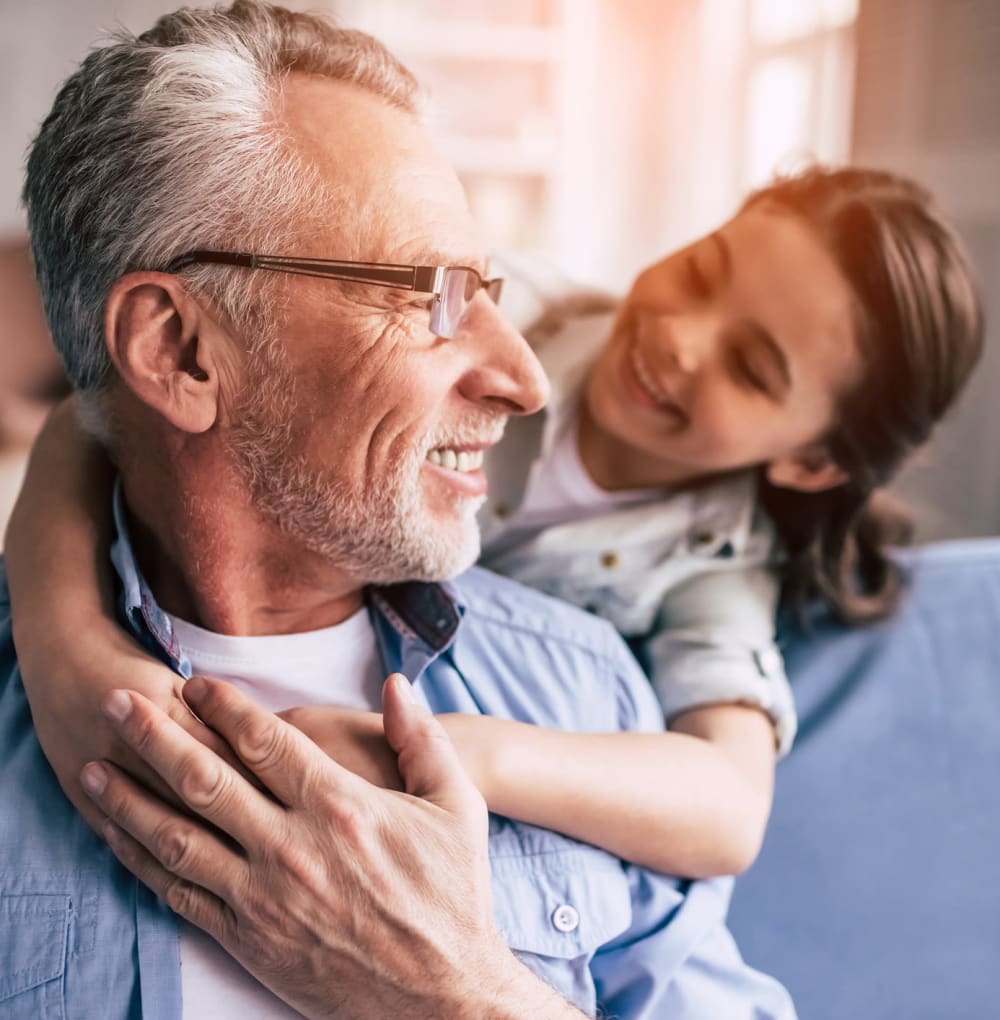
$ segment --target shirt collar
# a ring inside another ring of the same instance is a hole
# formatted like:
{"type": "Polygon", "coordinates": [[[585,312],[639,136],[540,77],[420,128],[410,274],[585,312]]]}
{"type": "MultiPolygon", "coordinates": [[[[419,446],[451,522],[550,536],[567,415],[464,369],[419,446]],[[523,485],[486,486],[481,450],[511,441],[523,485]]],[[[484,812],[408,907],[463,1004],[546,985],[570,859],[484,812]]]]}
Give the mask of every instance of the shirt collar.
{"type": "Polygon", "coordinates": [[[542,439],[542,450],[547,452],[570,418],[575,416],[580,405],[588,374],[598,355],[610,336],[615,320],[615,313],[608,313],[572,319],[555,335],[537,346],[536,353],[550,382],[550,399],[540,413],[545,422],[542,439]]]}
{"type": "MultiPolygon", "coordinates": [[[[372,586],[366,589],[366,599],[386,670],[403,672],[412,682],[454,642],[465,608],[456,586],[449,583],[405,582],[387,586],[372,586]]],[[[137,564],[127,524],[122,484],[119,476],[113,490],[114,539],[111,550],[111,558],[121,583],[119,611],[123,621],[145,648],[185,678],[190,678],[192,669],[176,638],[170,618],[158,605],[137,564]]]]}

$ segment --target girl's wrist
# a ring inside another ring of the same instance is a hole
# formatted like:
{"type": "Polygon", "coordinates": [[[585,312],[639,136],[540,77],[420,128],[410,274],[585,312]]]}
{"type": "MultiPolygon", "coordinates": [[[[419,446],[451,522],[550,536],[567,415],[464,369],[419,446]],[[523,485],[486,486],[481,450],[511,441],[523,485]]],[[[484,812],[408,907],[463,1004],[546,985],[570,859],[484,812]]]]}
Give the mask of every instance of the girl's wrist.
{"type": "Polygon", "coordinates": [[[503,741],[496,738],[494,723],[499,722],[495,718],[461,713],[444,713],[437,717],[451,740],[468,775],[487,803],[488,807],[493,808],[491,799],[495,796],[498,784],[499,754],[503,741]]]}

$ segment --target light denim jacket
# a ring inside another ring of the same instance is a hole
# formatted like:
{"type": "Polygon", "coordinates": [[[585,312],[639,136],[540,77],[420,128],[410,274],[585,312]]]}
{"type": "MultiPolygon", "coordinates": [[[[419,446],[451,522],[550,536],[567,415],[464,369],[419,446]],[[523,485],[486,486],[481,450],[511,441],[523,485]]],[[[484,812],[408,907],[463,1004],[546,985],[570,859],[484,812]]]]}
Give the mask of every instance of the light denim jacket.
{"type": "Polygon", "coordinates": [[[687,709],[720,702],[740,702],[762,707],[774,721],[779,753],[787,754],[797,729],[794,703],[774,633],[779,584],[773,567],[777,542],[772,523],[757,507],[755,474],[743,471],[695,489],[669,494],[653,493],[648,501],[543,529],[520,524],[519,512],[525,493],[545,464],[540,458],[549,451],[580,402],[587,372],[612,329],[611,315],[572,317],[559,331],[534,345],[553,387],[548,406],[537,414],[510,421],[503,441],[486,455],[489,495],[479,517],[483,540],[482,565],[607,618],[630,642],[648,674],[668,720],[687,709]]]}
{"type": "MultiPolygon", "coordinates": [[[[119,865],[64,798],[35,738],[12,643],[9,598],[0,559],[0,1018],[179,1020],[181,1010],[178,932],[173,915],[119,865]]],[[[489,843],[496,920],[504,938],[525,964],[584,1011],[630,1020],[659,1018],[749,1020],[795,1017],[784,987],[743,963],[725,925],[732,880],[693,882],[647,872],[592,847],[546,830],[491,815],[489,843]]],[[[410,676],[418,696],[435,712],[485,713],[574,730],[659,729],[664,722],[647,683],[610,625],[485,571],[472,570],[449,585],[407,584],[370,591],[368,603],[384,668],[410,676]]],[[[126,536],[121,529],[113,557],[122,579],[122,621],[143,644],[184,676],[190,669],[178,655],[169,624],[137,570],[126,536]]]]}

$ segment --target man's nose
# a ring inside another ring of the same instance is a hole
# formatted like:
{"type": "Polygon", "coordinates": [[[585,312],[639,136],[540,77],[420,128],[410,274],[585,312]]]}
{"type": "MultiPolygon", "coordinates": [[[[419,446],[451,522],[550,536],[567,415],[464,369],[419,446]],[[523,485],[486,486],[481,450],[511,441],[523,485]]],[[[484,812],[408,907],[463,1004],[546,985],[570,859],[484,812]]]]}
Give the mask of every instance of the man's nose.
{"type": "Polygon", "coordinates": [[[550,387],[542,366],[522,335],[487,296],[481,293],[470,305],[455,342],[468,346],[469,365],[460,385],[464,396],[473,402],[498,406],[508,413],[529,414],[541,409],[548,399],[550,387]]]}

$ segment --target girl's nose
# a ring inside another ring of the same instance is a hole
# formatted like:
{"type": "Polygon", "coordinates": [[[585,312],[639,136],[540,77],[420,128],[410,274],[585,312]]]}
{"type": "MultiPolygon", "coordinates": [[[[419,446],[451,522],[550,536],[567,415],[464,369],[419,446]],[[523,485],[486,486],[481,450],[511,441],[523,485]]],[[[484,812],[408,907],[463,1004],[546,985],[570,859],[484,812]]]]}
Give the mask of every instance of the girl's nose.
{"type": "Polygon", "coordinates": [[[707,357],[711,346],[712,325],[702,317],[686,316],[672,316],[662,318],[660,325],[660,347],[665,357],[677,371],[685,375],[691,375],[697,372],[707,357]]]}

